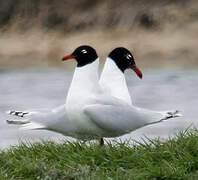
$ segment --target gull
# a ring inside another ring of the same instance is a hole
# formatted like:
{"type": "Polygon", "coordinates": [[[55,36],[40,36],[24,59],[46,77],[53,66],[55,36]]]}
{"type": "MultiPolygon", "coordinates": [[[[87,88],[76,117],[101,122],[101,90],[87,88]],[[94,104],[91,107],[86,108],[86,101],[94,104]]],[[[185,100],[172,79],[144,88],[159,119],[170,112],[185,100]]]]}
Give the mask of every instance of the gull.
{"type": "Polygon", "coordinates": [[[98,74],[99,58],[94,48],[90,46],[84,45],[75,49],[71,54],[67,55],[62,58],[63,61],[75,59],[77,63],[73,76],[73,78],[67,95],[65,104],[61,106],[51,110],[43,112],[41,111],[16,111],[12,110],[7,113],[19,118],[17,119],[6,120],[10,124],[18,124],[22,125],[22,129],[41,129],[54,131],[69,136],[79,139],[87,140],[96,139],[100,139],[100,145],[104,144],[103,137],[117,137],[125,134],[147,125],[160,122],[167,119],[181,116],[177,111],[163,111],[161,112],[148,110],[133,106],[124,77],[124,71],[129,68],[132,68],[141,79],[142,74],[135,64],[132,54],[128,52],[116,50],[111,52],[108,57],[103,71],[100,80],[98,74]],[[118,81],[114,85],[113,81],[118,81]]]}

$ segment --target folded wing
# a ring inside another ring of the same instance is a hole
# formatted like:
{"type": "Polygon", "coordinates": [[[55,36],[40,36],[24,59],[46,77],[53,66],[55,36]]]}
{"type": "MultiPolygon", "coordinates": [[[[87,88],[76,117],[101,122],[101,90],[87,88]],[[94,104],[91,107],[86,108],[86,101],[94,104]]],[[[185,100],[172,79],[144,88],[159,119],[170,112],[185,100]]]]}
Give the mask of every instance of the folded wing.
{"type": "Polygon", "coordinates": [[[101,128],[104,129],[109,132],[114,133],[119,135],[127,133],[147,125],[160,122],[167,119],[172,118],[168,113],[169,112],[164,112],[152,111],[140,108],[134,107],[136,106],[131,106],[120,100],[112,97],[110,101],[109,102],[111,103],[108,103],[108,98],[104,101],[98,100],[96,104],[93,104],[85,106],[84,111],[95,124],[101,128]]]}

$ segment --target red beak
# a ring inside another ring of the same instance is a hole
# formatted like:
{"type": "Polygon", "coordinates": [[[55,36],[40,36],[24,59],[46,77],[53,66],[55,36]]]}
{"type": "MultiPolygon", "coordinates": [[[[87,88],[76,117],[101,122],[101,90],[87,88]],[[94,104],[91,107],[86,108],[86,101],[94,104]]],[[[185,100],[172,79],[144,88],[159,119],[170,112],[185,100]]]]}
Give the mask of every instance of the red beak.
{"type": "Polygon", "coordinates": [[[74,57],[71,53],[70,55],[64,56],[62,59],[62,61],[69,60],[69,59],[73,59],[74,57]]]}
{"type": "Polygon", "coordinates": [[[132,70],[133,68],[133,70],[137,75],[138,77],[142,79],[143,74],[142,73],[139,68],[135,65],[134,64],[131,68],[132,70]]]}

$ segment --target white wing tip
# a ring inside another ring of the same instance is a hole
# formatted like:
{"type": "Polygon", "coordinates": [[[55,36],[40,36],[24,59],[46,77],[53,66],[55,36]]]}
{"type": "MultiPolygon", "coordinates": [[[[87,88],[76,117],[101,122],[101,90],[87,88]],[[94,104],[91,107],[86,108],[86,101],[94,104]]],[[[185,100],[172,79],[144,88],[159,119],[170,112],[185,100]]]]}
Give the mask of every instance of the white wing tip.
{"type": "Polygon", "coordinates": [[[161,120],[166,120],[171,118],[182,117],[183,116],[180,112],[179,110],[173,110],[175,111],[171,111],[165,112],[165,117],[161,120]]]}
{"type": "Polygon", "coordinates": [[[180,112],[179,110],[174,110],[176,111],[168,112],[168,114],[174,118],[175,117],[182,117],[183,116],[180,112]]]}
{"type": "Polygon", "coordinates": [[[5,121],[9,124],[21,125],[26,124],[31,122],[28,120],[7,120],[5,121]]]}
{"type": "Polygon", "coordinates": [[[4,113],[11,115],[13,111],[9,110],[4,113]]]}

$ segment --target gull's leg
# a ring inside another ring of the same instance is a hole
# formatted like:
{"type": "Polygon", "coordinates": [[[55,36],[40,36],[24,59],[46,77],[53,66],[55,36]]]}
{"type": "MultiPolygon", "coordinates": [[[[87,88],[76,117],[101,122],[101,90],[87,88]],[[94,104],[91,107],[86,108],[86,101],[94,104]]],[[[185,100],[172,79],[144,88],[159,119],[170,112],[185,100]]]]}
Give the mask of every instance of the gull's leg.
{"type": "Polygon", "coordinates": [[[104,144],[104,139],[102,137],[100,140],[100,145],[103,146],[104,144]]]}

